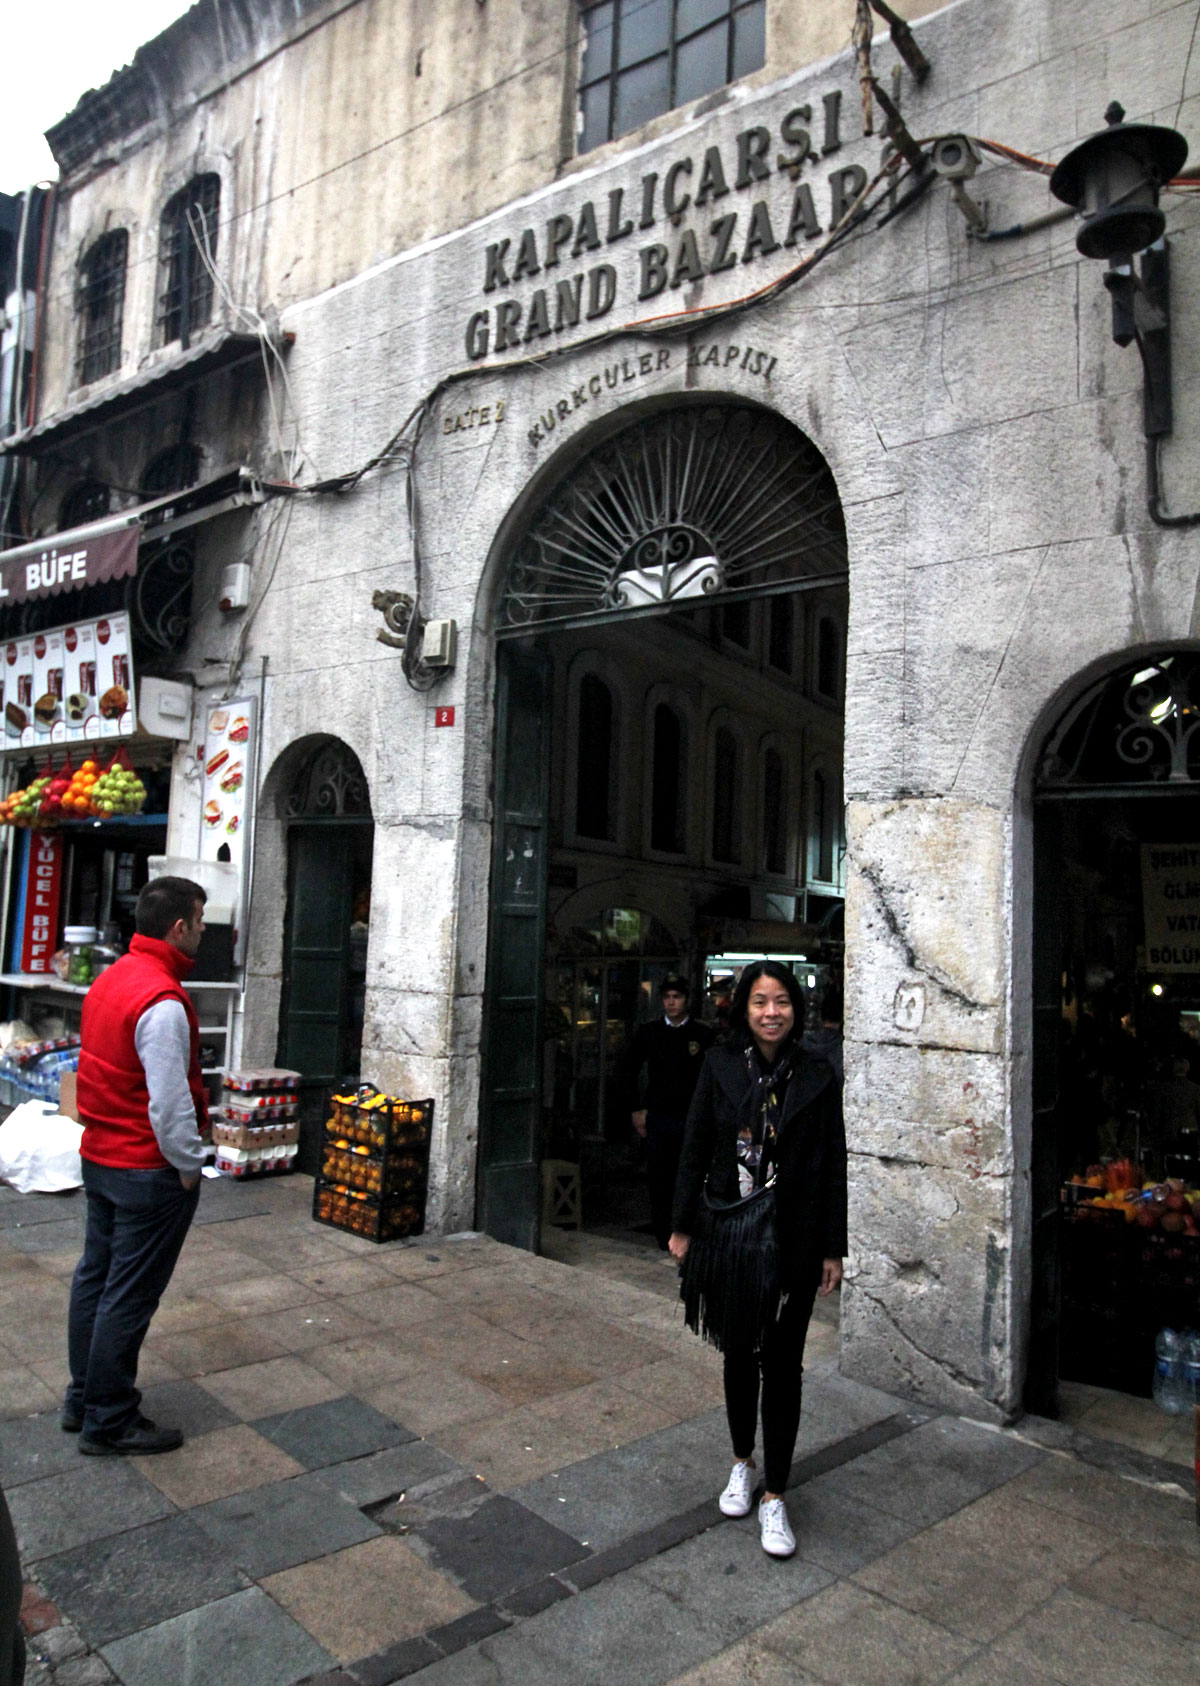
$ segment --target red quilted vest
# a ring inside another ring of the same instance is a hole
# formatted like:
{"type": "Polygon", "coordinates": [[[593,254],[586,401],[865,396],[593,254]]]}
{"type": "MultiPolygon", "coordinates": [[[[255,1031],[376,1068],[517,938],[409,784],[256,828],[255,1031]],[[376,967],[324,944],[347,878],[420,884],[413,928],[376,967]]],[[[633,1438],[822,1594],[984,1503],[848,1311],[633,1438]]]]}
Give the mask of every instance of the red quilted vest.
{"type": "Polygon", "coordinates": [[[83,1128],[80,1155],[98,1164],[121,1169],[160,1168],[168,1163],[160,1152],[149,1117],[149,1098],[144,1071],[136,1052],[135,1029],[140,1016],[158,1000],[173,999],[182,1002],[190,1025],[191,1052],[188,1082],[197,1107],[197,1120],[206,1120],[208,1099],[199,1064],[199,1020],[181,982],[193,969],[194,962],[165,941],[134,934],[128,953],[98,978],[85,996],[82,1011],[82,1045],[78,1069],[77,1102],[83,1128]]]}

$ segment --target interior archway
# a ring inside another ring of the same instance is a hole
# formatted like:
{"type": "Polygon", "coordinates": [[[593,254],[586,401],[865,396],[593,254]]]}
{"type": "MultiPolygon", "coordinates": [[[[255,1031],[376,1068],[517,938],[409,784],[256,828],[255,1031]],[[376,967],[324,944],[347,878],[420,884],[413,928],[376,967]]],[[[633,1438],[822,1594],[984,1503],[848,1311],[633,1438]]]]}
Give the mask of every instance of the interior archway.
{"type": "Polygon", "coordinates": [[[494,850],[484,1031],[477,1223],[503,1240],[538,1245],[542,1155],[580,1162],[585,1222],[607,1206],[601,1194],[638,1169],[623,1055],[638,1021],[657,1011],[657,982],[671,970],[688,976],[695,1010],[711,1017],[749,954],[790,954],[817,1004],[819,989],[840,967],[841,841],[842,675],[847,571],[845,531],[835,481],[817,446],[787,420],[761,407],[687,399],[613,423],[587,456],[575,458],[513,527],[496,596],[497,694],[494,850]],[[574,953],[572,936],[609,910],[639,916],[660,936],[655,951],[574,953]],[[824,813],[815,817],[810,798],[817,766],[825,783],[824,813]],[[763,743],[771,746],[769,778],[758,767],[763,743]],[[833,663],[823,625],[838,629],[833,663]],[[824,826],[822,848],[808,836],[814,822],[824,826]]]}

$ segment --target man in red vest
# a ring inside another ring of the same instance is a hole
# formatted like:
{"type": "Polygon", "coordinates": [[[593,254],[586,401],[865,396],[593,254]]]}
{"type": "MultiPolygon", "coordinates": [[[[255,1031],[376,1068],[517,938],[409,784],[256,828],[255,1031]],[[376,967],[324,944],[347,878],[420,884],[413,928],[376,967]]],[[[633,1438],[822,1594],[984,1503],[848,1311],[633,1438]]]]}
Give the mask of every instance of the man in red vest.
{"type": "Polygon", "coordinates": [[[141,1455],[171,1451],[183,1444],[180,1430],[159,1427],[141,1414],[136,1378],[140,1348],[180,1252],[197,1205],[203,1154],[198,1124],[207,1118],[208,1098],[198,1062],[198,1017],[183,987],[202,939],[205,891],[191,880],[165,876],[148,882],[138,897],[130,951],[95,981],[84,1000],[77,1090],[87,1222],[84,1250],[72,1282],[68,1330],[70,1379],[60,1423],[66,1432],[80,1432],[79,1451],[92,1455],[141,1455]]]}

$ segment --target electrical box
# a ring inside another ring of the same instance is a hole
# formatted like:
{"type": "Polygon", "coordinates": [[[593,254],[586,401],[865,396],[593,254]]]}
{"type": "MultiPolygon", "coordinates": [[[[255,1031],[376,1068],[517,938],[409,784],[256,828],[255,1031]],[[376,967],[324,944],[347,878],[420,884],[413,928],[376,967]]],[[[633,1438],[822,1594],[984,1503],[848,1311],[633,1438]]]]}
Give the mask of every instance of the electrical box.
{"type": "Polygon", "coordinates": [[[219,600],[219,606],[222,611],[227,612],[244,609],[249,605],[251,570],[249,563],[234,563],[226,566],[222,573],[219,600]]]}
{"type": "Polygon", "coordinates": [[[450,669],[455,665],[457,649],[457,624],[453,619],[429,620],[424,630],[422,661],[427,668],[450,669]]]}
{"type": "Polygon", "coordinates": [[[191,685],[147,676],[140,681],[139,694],[139,724],[144,731],[153,735],[185,741],[190,740],[193,705],[193,690],[191,685]]]}

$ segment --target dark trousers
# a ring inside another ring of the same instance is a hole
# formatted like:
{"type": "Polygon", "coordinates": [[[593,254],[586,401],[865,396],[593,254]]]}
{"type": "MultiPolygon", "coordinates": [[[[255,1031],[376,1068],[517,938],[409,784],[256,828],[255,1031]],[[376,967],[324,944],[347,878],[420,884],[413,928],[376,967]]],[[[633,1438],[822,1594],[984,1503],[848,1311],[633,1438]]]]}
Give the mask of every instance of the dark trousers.
{"type": "Polygon", "coordinates": [[[790,1293],[778,1319],[769,1326],[758,1353],[750,1346],[728,1350],[724,1357],[724,1385],[727,1415],[735,1458],[747,1458],[754,1452],[759,1408],[760,1376],[765,1491],[782,1494],[788,1479],[800,1422],[804,1348],[815,1297],[815,1285],[790,1293]]]}
{"type": "Polygon", "coordinates": [[[66,1410],[83,1418],[85,1434],[116,1433],[136,1419],[141,1396],[136,1386],[139,1352],[153,1315],[172,1274],[198,1202],[199,1186],[185,1191],[174,1168],[134,1170],[105,1167],[84,1159],[81,1164],[88,1205],[85,1247],[72,1281],[68,1329],[68,1350],[71,1381],[66,1396],[66,1410]]]}
{"type": "Polygon", "coordinates": [[[659,1248],[665,1250],[669,1242],[675,1186],[684,1136],[685,1120],[650,1111],[647,1116],[646,1151],[646,1173],[653,1227],[659,1248]]]}

